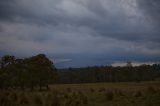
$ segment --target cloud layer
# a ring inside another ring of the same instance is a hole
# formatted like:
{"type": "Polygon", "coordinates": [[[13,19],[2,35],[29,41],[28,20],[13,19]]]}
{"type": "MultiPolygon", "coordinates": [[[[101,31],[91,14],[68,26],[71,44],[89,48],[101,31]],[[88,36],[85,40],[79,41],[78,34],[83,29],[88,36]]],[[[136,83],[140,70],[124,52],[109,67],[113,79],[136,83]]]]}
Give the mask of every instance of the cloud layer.
{"type": "MultiPolygon", "coordinates": [[[[0,5],[0,55],[7,54],[13,54],[19,56],[28,56],[33,55],[39,53],[45,53],[51,58],[55,58],[65,60],[67,59],[72,60],[69,64],[65,64],[65,66],[77,66],[94,65],[107,64],[111,61],[117,60],[132,60],[147,61],[145,60],[153,61],[157,61],[160,56],[160,20],[160,2],[157,0],[101,0],[31,0],[1,0],[0,5]]],[[[57,65],[61,68],[61,63],[57,65]]]]}

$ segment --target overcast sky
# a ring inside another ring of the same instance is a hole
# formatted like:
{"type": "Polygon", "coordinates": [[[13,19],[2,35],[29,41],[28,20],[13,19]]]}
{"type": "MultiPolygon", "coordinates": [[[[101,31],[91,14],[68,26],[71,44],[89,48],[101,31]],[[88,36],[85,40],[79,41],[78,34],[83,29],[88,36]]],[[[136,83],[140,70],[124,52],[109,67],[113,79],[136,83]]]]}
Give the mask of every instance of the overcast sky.
{"type": "Polygon", "coordinates": [[[53,59],[57,67],[79,67],[97,65],[105,65],[113,63],[116,61],[137,61],[152,62],[160,60],[160,0],[0,0],[0,56],[7,54],[14,55],[18,57],[27,57],[42,53],[46,54],[50,59],[53,59]]]}

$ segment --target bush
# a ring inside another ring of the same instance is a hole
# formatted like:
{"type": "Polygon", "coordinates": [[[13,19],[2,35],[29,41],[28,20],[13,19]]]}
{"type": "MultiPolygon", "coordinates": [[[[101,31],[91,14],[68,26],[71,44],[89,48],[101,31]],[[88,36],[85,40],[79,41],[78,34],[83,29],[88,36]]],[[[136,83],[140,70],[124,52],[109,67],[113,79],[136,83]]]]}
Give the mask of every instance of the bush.
{"type": "Polygon", "coordinates": [[[90,92],[94,92],[96,91],[92,88],[90,88],[90,92]]]}
{"type": "Polygon", "coordinates": [[[86,105],[88,104],[88,99],[85,95],[82,100],[82,103],[86,105]]]}
{"type": "Polygon", "coordinates": [[[11,102],[8,97],[9,96],[3,95],[5,94],[0,94],[0,106],[11,106],[11,102]]]}
{"type": "Polygon", "coordinates": [[[25,94],[24,93],[20,95],[20,97],[19,104],[22,105],[28,105],[29,103],[29,101],[25,94]]]}
{"type": "Polygon", "coordinates": [[[106,91],[106,89],[104,88],[100,88],[99,91],[100,92],[106,91]]]}
{"type": "Polygon", "coordinates": [[[137,91],[134,96],[135,97],[141,97],[142,95],[141,91],[137,91]]]}
{"type": "Polygon", "coordinates": [[[114,99],[114,93],[111,91],[107,91],[109,92],[106,92],[105,96],[106,100],[110,101],[114,99]]]}
{"type": "Polygon", "coordinates": [[[154,94],[155,92],[156,94],[156,91],[154,87],[150,86],[147,88],[148,93],[154,94]]]}
{"type": "Polygon", "coordinates": [[[75,106],[79,106],[81,104],[79,100],[76,100],[75,102],[75,106]]]}
{"type": "Polygon", "coordinates": [[[71,88],[67,88],[67,92],[71,92],[71,88]]]}
{"type": "Polygon", "coordinates": [[[18,101],[18,95],[14,92],[10,94],[9,97],[9,98],[12,103],[12,104],[16,106],[18,101]]]}
{"type": "Polygon", "coordinates": [[[65,100],[66,99],[70,98],[69,97],[69,96],[66,92],[64,95],[65,100]]]}
{"type": "Polygon", "coordinates": [[[117,90],[116,88],[115,93],[117,96],[125,96],[121,90],[117,90]]]}
{"type": "Polygon", "coordinates": [[[39,106],[43,104],[43,102],[40,96],[38,95],[34,95],[34,99],[33,97],[34,103],[38,106],[39,106]]]}
{"type": "Polygon", "coordinates": [[[51,102],[51,106],[60,106],[60,98],[58,98],[58,95],[53,95],[51,102]]]}

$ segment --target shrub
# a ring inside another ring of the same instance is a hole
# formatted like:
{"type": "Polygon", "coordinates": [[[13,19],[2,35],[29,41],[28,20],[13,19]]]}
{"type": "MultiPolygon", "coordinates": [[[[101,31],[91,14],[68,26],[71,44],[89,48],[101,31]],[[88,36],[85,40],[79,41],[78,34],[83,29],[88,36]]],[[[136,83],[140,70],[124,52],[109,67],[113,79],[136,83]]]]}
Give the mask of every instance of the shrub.
{"type": "Polygon", "coordinates": [[[113,104],[113,106],[119,106],[117,104],[113,104]]]}
{"type": "Polygon", "coordinates": [[[101,88],[100,87],[99,92],[102,92],[106,90],[105,88],[101,88]]]}
{"type": "Polygon", "coordinates": [[[69,99],[65,102],[65,106],[71,106],[72,102],[72,99],[69,99]]]}
{"type": "Polygon", "coordinates": [[[77,97],[78,99],[78,94],[77,96],[76,92],[74,92],[71,94],[72,98],[76,99],[77,97]]]}
{"type": "Polygon", "coordinates": [[[108,91],[108,93],[107,91],[105,95],[106,99],[106,100],[110,101],[114,99],[114,93],[112,91],[108,91]]]}
{"type": "Polygon", "coordinates": [[[22,105],[28,105],[29,104],[29,100],[28,99],[24,93],[23,92],[20,96],[19,104],[22,105]]]}
{"type": "Polygon", "coordinates": [[[82,100],[82,103],[86,105],[87,103],[88,105],[88,99],[85,95],[82,100]]]}
{"type": "Polygon", "coordinates": [[[50,102],[52,97],[50,93],[47,93],[44,100],[45,102],[44,101],[45,105],[43,106],[50,106],[50,102]]]}
{"type": "Polygon", "coordinates": [[[141,91],[137,91],[134,96],[135,97],[141,97],[142,95],[141,91]]]}
{"type": "Polygon", "coordinates": [[[149,103],[147,104],[145,105],[147,106],[154,106],[150,103],[149,103]]]}
{"type": "Polygon", "coordinates": [[[71,92],[71,88],[67,88],[67,92],[71,92]]]}
{"type": "Polygon", "coordinates": [[[147,88],[147,91],[152,94],[156,93],[156,91],[154,87],[150,86],[147,88]]]}
{"type": "Polygon", "coordinates": [[[9,98],[12,103],[13,106],[17,106],[18,102],[18,95],[14,92],[10,94],[8,98],[9,98]]]}
{"type": "Polygon", "coordinates": [[[0,97],[0,105],[3,106],[11,106],[11,102],[7,96],[3,94],[1,94],[0,97]]]}
{"type": "Polygon", "coordinates": [[[40,96],[38,95],[34,95],[34,98],[33,99],[35,104],[38,105],[38,106],[43,104],[43,102],[40,96]]]}
{"type": "Polygon", "coordinates": [[[78,91],[79,96],[80,95],[84,95],[82,91],[78,91]]]}
{"type": "Polygon", "coordinates": [[[60,98],[58,98],[58,95],[53,95],[51,102],[51,106],[60,106],[60,98]]]}
{"type": "Polygon", "coordinates": [[[121,90],[115,89],[115,91],[114,91],[117,96],[125,96],[121,90]]]}
{"type": "Polygon", "coordinates": [[[64,96],[65,99],[68,99],[69,97],[67,93],[65,93],[64,96]]]}
{"type": "Polygon", "coordinates": [[[75,106],[79,106],[81,104],[79,100],[76,100],[75,102],[75,106]]]}
{"type": "Polygon", "coordinates": [[[90,88],[90,92],[94,92],[96,91],[92,88],[90,88]]]}

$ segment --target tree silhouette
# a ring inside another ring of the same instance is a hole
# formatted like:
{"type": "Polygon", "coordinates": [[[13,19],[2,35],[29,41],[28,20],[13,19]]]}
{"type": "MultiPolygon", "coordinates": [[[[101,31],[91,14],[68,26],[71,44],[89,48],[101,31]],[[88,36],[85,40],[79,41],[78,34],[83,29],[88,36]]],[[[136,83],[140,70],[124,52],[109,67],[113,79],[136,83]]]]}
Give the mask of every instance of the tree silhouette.
{"type": "Polygon", "coordinates": [[[54,79],[55,81],[57,77],[57,72],[55,67],[54,66],[53,62],[48,59],[44,54],[40,54],[29,58],[21,59],[15,59],[15,57],[13,56],[8,56],[8,55],[1,58],[0,78],[0,84],[1,82],[0,88],[20,88],[23,90],[26,88],[31,88],[29,89],[33,90],[35,86],[39,86],[40,91],[44,85],[48,90],[49,88],[49,84],[53,83],[54,79]]]}

